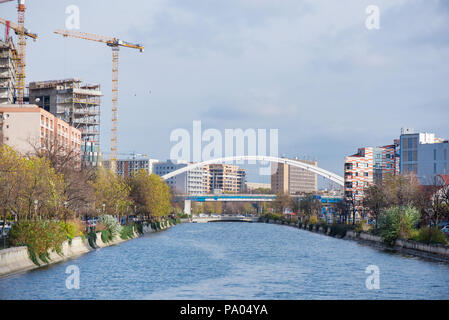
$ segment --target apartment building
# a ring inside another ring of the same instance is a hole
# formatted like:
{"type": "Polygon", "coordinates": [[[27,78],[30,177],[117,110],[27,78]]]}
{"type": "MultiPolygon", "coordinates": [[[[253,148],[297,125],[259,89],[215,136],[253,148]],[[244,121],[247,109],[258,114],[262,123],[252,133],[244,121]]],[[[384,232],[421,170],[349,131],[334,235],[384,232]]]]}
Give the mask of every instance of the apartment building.
{"type": "Polygon", "coordinates": [[[29,88],[30,103],[35,104],[81,131],[83,144],[82,151],[83,165],[88,166],[98,166],[101,162],[100,139],[100,109],[102,93],[99,85],[83,84],[81,80],[77,79],[65,79],[63,80],[56,80],[36,82],[30,83],[29,88]]]}
{"type": "MultiPolygon", "coordinates": [[[[189,171],[169,179],[166,182],[176,193],[186,195],[200,195],[205,193],[203,182],[203,168],[201,167],[189,171]]],[[[154,163],[153,168],[153,172],[161,177],[174,171],[187,167],[190,163],[179,161],[174,161],[168,160],[165,162],[154,163]]]]}
{"type": "MultiPolygon", "coordinates": [[[[271,177],[271,191],[276,194],[279,193],[298,194],[305,193],[316,193],[318,189],[318,185],[317,174],[308,171],[297,167],[279,163],[277,166],[273,166],[273,171],[271,177]]],[[[291,160],[315,166],[319,165],[317,161],[307,160],[300,160],[296,158],[291,160]]]]}
{"type": "Polygon", "coordinates": [[[212,193],[216,191],[220,191],[226,193],[242,193],[245,191],[246,177],[246,170],[234,165],[222,164],[211,164],[203,167],[203,180],[204,188],[206,193],[212,193]]]}
{"type": "Polygon", "coordinates": [[[345,194],[345,200],[355,206],[357,211],[361,209],[365,189],[374,184],[381,183],[386,176],[399,174],[399,162],[400,157],[399,152],[399,140],[395,140],[394,144],[381,147],[368,147],[360,148],[356,154],[349,156],[345,158],[344,171],[345,184],[344,188],[345,194]]]}
{"type": "Polygon", "coordinates": [[[81,131],[71,126],[67,123],[59,119],[52,114],[34,105],[28,105],[25,107],[17,107],[17,105],[2,105],[0,108],[0,136],[1,142],[10,146],[22,154],[34,153],[36,148],[39,149],[49,142],[55,141],[68,152],[73,152],[79,155],[81,160],[81,148],[82,142],[81,131]]]}
{"type": "Polygon", "coordinates": [[[144,170],[148,172],[148,174],[152,174],[154,170],[154,164],[158,163],[160,160],[152,159],[129,159],[125,160],[117,160],[117,174],[123,177],[130,177],[135,174],[140,170],[144,170]]]}

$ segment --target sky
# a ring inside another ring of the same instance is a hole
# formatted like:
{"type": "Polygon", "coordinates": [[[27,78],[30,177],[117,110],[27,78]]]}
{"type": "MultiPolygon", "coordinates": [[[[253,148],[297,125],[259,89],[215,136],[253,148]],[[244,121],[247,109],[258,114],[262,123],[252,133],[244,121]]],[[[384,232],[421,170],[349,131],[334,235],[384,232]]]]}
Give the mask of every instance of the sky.
{"type": "MultiPolygon", "coordinates": [[[[449,138],[449,92],[448,88],[449,62],[449,1],[439,0],[225,0],[164,0],[128,1],[109,0],[81,1],[27,0],[26,27],[39,34],[38,42],[28,41],[27,60],[27,81],[39,81],[77,77],[88,83],[100,83],[103,92],[101,138],[102,150],[109,151],[111,107],[111,49],[101,43],[61,37],[52,33],[54,29],[65,29],[66,6],[75,5],[80,9],[80,31],[106,35],[145,45],[145,53],[123,47],[120,52],[119,153],[146,153],[152,158],[164,160],[169,158],[171,148],[170,135],[173,130],[183,128],[192,131],[192,121],[201,120],[204,129],[279,129],[279,154],[291,157],[317,159],[320,167],[343,175],[344,157],[357,152],[358,147],[390,144],[399,137],[402,126],[419,131],[434,132],[438,137],[449,138]],[[368,30],[365,26],[368,5],[377,5],[380,10],[380,29],[368,30]]],[[[17,20],[16,3],[0,4],[0,18],[17,20]]],[[[248,181],[269,182],[269,177],[258,175],[255,166],[248,166],[248,181]]]]}

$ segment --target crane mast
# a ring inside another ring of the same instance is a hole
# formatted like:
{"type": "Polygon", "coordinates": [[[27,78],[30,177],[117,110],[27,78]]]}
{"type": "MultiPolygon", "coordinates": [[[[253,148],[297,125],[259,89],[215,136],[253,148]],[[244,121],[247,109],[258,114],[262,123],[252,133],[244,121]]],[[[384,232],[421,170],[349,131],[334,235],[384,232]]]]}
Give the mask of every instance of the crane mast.
{"type": "Polygon", "coordinates": [[[18,102],[19,105],[23,105],[24,101],[26,81],[26,48],[25,25],[24,27],[25,19],[25,0],[18,0],[18,23],[19,27],[18,34],[19,61],[18,70],[18,84],[17,88],[18,102]]]}
{"type": "Polygon", "coordinates": [[[144,46],[123,41],[116,38],[82,32],[63,30],[55,30],[54,33],[61,35],[64,37],[70,37],[104,43],[108,46],[112,48],[112,104],[111,108],[112,114],[111,139],[111,148],[110,165],[113,172],[117,172],[118,146],[118,122],[119,100],[119,50],[121,46],[140,50],[140,52],[144,52],[144,46]]]}

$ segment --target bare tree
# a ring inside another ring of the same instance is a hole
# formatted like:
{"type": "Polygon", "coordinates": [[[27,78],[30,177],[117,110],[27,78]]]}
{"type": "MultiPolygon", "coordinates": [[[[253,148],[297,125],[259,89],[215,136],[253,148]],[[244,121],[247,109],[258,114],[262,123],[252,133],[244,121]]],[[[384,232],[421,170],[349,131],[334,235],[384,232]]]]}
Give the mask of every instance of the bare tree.
{"type": "Polygon", "coordinates": [[[382,212],[387,206],[387,202],[386,197],[383,186],[379,184],[376,184],[369,187],[365,190],[363,202],[363,206],[369,210],[368,212],[372,217],[375,221],[375,227],[377,228],[378,224],[378,220],[382,212]]]}
{"type": "Polygon", "coordinates": [[[55,172],[64,176],[64,188],[63,192],[65,200],[63,206],[63,215],[65,219],[69,218],[73,213],[77,215],[95,215],[96,212],[94,208],[95,194],[93,187],[89,182],[93,180],[95,171],[93,168],[82,168],[81,163],[81,155],[78,149],[72,148],[62,144],[60,140],[50,136],[48,136],[39,142],[28,141],[34,151],[30,154],[42,158],[48,159],[55,172]]]}

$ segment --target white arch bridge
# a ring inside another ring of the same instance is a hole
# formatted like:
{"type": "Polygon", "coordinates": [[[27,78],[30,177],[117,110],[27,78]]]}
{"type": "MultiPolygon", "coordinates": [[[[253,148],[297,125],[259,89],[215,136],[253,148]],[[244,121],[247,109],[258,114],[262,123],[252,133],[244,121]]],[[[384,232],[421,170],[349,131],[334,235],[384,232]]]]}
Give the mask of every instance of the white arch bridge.
{"type": "Polygon", "coordinates": [[[231,163],[235,161],[256,161],[286,164],[291,166],[300,168],[319,175],[334,182],[335,183],[341,186],[344,186],[344,178],[336,174],[324,169],[295,160],[288,159],[269,156],[236,156],[232,157],[227,157],[223,158],[213,159],[199,163],[192,164],[163,176],[162,179],[167,180],[176,176],[184,173],[201,167],[205,165],[223,163],[231,163]]]}

